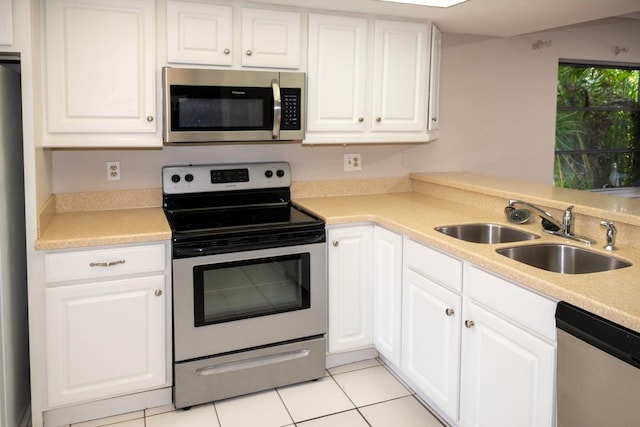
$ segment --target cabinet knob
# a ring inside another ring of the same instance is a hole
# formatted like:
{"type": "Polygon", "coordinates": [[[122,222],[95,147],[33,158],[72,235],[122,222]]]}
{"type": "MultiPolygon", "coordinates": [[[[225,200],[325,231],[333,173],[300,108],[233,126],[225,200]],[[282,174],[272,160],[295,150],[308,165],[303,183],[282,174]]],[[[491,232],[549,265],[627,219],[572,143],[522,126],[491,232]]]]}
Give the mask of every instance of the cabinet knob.
{"type": "Polygon", "coordinates": [[[154,293],[155,295],[156,296],[162,296],[163,292],[161,289],[157,289],[157,291],[156,289],[154,293]]]}
{"type": "Polygon", "coordinates": [[[332,244],[334,247],[338,247],[339,245],[339,241],[333,241],[332,244]]]}
{"type": "Polygon", "coordinates": [[[430,119],[434,122],[437,122],[438,120],[438,118],[437,117],[433,117],[430,119]]]}
{"type": "Polygon", "coordinates": [[[251,56],[253,54],[252,50],[247,50],[246,53],[247,56],[251,56]]]}
{"type": "Polygon", "coordinates": [[[148,115],[146,118],[146,119],[148,122],[152,122],[154,119],[155,118],[151,115],[148,115]]]}
{"type": "Polygon", "coordinates": [[[466,320],[464,324],[465,324],[465,327],[470,328],[471,328],[475,325],[474,321],[470,320],[466,320]]]}
{"type": "Polygon", "coordinates": [[[448,308],[445,310],[445,314],[448,316],[451,316],[455,314],[455,313],[454,309],[450,308],[448,308]]]}
{"type": "Polygon", "coordinates": [[[376,122],[381,122],[381,117],[377,117],[376,120],[376,122]]]}
{"type": "Polygon", "coordinates": [[[230,54],[231,50],[229,48],[225,48],[224,50],[224,54],[226,55],[230,54]]]}
{"type": "Polygon", "coordinates": [[[358,122],[363,122],[364,121],[364,117],[359,117],[358,120],[358,122]]]}

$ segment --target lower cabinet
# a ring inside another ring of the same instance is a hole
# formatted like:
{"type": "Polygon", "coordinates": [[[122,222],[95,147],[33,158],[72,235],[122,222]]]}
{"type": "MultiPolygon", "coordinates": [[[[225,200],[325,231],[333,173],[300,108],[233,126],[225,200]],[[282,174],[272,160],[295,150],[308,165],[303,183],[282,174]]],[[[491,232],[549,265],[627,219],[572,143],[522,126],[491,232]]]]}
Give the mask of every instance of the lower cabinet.
{"type": "Polygon", "coordinates": [[[328,353],[335,353],[353,350],[372,346],[372,283],[373,225],[362,225],[339,228],[332,228],[328,230],[328,305],[329,309],[328,338],[328,353]]]}
{"type": "Polygon", "coordinates": [[[47,254],[47,278],[51,281],[44,290],[46,346],[47,402],[49,407],[100,399],[171,385],[166,369],[169,355],[166,322],[166,300],[167,286],[163,245],[150,245],[126,248],[52,253],[47,254]]]}
{"type": "Polygon", "coordinates": [[[402,355],[401,370],[417,389],[426,398],[449,418],[455,420],[458,416],[460,333],[462,298],[457,290],[462,286],[462,265],[461,261],[405,238],[404,255],[402,311],[402,355]]]}
{"type": "Polygon", "coordinates": [[[454,426],[494,426],[543,427],[555,425],[555,368],[556,358],[555,301],[481,269],[455,257],[379,227],[370,225],[329,229],[329,352],[347,351],[373,345],[428,404],[454,426]]]}
{"type": "Polygon", "coordinates": [[[465,297],[463,308],[462,360],[460,426],[514,426],[531,427],[556,425],[554,421],[556,344],[555,339],[555,302],[472,266],[467,266],[465,273],[465,297]]]}
{"type": "Polygon", "coordinates": [[[403,241],[402,236],[376,225],[373,231],[373,344],[379,353],[383,355],[388,362],[395,365],[400,365],[401,342],[402,294],[402,261],[403,241]]]}

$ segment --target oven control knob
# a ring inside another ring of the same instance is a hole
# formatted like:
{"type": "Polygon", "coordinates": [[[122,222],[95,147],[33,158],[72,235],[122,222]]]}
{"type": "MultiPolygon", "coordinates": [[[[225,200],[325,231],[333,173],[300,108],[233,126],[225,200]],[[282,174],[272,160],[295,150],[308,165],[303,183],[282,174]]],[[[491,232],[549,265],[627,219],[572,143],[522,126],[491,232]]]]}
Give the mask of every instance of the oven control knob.
{"type": "Polygon", "coordinates": [[[178,183],[181,179],[179,175],[175,174],[171,176],[171,181],[175,183],[178,183]]]}
{"type": "Polygon", "coordinates": [[[277,177],[282,178],[285,174],[284,170],[280,169],[276,171],[276,173],[277,177]]]}
{"type": "Polygon", "coordinates": [[[266,172],[265,170],[265,177],[270,178],[273,176],[273,172],[271,170],[267,170],[266,172]]]}
{"type": "Polygon", "coordinates": [[[188,182],[192,182],[194,180],[194,176],[191,174],[186,174],[185,176],[185,180],[188,182]]]}

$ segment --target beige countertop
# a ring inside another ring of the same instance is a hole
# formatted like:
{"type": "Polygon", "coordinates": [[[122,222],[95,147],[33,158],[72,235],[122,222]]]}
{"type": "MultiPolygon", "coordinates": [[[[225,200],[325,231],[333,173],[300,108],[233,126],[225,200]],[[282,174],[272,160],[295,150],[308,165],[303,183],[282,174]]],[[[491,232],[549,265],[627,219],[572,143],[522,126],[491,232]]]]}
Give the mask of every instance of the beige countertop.
{"type": "MultiPolygon", "coordinates": [[[[442,179],[450,186],[478,192],[478,198],[465,198],[460,202],[417,192],[407,192],[329,197],[303,197],[295,199],[295,204],[323,218],[329,226],[367,222],[371,222],[451,254],[557,300],[563,300],[609,319],[633,330],[640,331],[640,249],[627,245],[619,245],[612,255],[632,262],[633,266],[613,271],[584,274],[561,274],[543,270],[511,260],[494,252],[499,247],[546,242],[562,242],[578,246],[582,244],[542,233],[539,221],[530,224],[516,225],[507,222],[502,209],[507,204],[500,193],[496,195],[502,206],[496,210],[493,200],[484,200],[481,195],[486,189],[473,187],[468,179],[458,174],[452,180],[439,176],[429,184],[435,187],[436,180],[442,179]],[[462,241],[445,235],[434,230],[435,226],[469,223],[474,222],[490,222],[520,228],[541,236],[536,241],[487,245],[462,241]]],[[[515,187],[509,194],[527,199],[527,188],[515,187]]],[[[598,252],[607,253],[599,243],[589,248],[598,252]]],[[[604,231],[598,231],[596,238],[604,237],[604,231]]],[[[477,183],[477,176],[471,176],[472,182],[477,183]]],[[[545,195],[536,195],[537,202],[545,195]]],[[[439,193],[443,189],[436,189],[433,193],[439,193]]],[[[445,189],[448,194],[456,193],[445,189]]],[[[578,220],[576,226],[582,225],[578,220]]]]}
{"type": "Polygon", "coordinates": [[[48,226],[35,244],[36,250],[48,250],[89,247],[94,246],[145,242],[167,240],[171,240],[171,232],[162,208],[142,208],[79,212],[57,213],[51,220],[48,226]]]}
{"type": "Polygon", "coordinates": [[[135,190],[83,193],[71,193],[52,196],[39,212],[39,237],[35,243],[35,250],[52,250],[89,247],[107,245],[137,243],[167,240],[171,240],[171,231],[161,205],[161,189],[135,190]]]}

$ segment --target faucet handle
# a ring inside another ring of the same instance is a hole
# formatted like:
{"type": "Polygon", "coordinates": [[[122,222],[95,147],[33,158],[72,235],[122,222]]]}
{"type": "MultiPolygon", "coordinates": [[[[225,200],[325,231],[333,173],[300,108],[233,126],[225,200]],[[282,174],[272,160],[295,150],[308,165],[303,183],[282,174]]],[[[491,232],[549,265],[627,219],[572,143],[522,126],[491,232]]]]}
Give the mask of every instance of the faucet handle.
{"type": "Polygon", "coordinates": [[[615,226],[612,222],[603,220],[599,223],[608,230],[606,230],[606,244],[603,249],[610,251],[615,249],[615,242],[616,238],[617,230],[615,226]]]}

